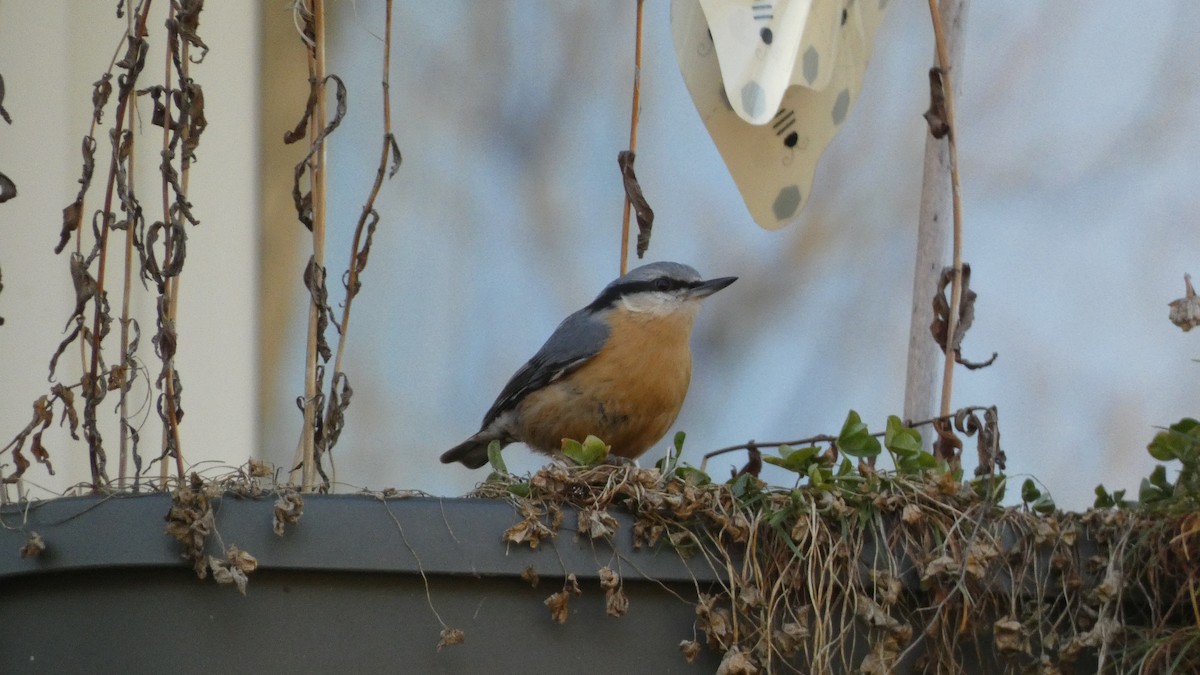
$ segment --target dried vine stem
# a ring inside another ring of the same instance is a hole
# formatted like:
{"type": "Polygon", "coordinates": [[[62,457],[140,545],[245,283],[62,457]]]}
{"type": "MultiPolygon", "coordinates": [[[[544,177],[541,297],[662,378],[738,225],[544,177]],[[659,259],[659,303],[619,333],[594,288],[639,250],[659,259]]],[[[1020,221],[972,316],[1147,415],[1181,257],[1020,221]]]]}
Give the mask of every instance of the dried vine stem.
{"type": "MultiPolygon", "coordinates": [[[[134,236],[137,225],[132,214],[127,213],[127,226],[125,230],[124,272],[122,302],[120,325],[120,361],[121,385],[119,397],[119,422],[120,428],[118,470],[118,486],[123,489],[126,485],[128,474],[130,430],[128,404],[128,393],[134,370],[130,345],[129,328],[132,320],[130,313],[133,267],[134,236]]],[[[127,183],[127,190],[132,194],[135,181],[135,137],[131,136],[129,142],[129,153],[127,183]]],[[[135,28],[135,12],[130,12],[127,16],[128,21],[127,28],[128,34],[133,35],[135,28]]],[[[130,129],[135,126],[135,108],[131,106],[128,110],[127,124],[130,129]]]]}
{"type": "Polygon", "coordinates": [[[111,137],[113,148],[96,246],[98,259],[93,300],[93,318],[90,339],[90,356],[82,380],[82,389],[85,402],[84,415],[84,435],[89,445],[89,460],[93,490],[99,490],[102,485],[107,483],[106,459],[96,421],[96,408],[105,396],[107,385],[101,371],[102,338],[108,333],[108,318],[105,287],[108,252],[107,243],[112,224],[113,202],[129,104],[136,95],[135,85],[143,64],[145,44],[142,37],[145,33],[151,0],[144,0],[134,31],[126,36],[130,48],[126,54],[128,74],[120,83],[118,103],[111,137]]]}
{"type": "MultiPolygon", "coordinates": [[[[325,17],[324,0],[307,0],[304,7],[311,17],[312,41],[308,50],[308,62],[310,81],[315,89],[315,104],[308,122],[308,133],[311,142],[319,143],[319,147],[309,155],[308,162],[311,187],[311,226],[313,253],[309,269],[324,270],[327,197],[325,169],[326,150],[322,135],[326,126],[326,90],[325,17]]],[[[302,468],[302,488],[307,491],[315,489],[317,472],[315,447],[319,392],[317,380],[319,333],[325,309],[315,296],[310,295],[305,372],[304,415],[301,442],[302,468]]],[[[319,283],[324,286],[323,273],[319,283]]]]}
{"type": "MultiPolygon", "coordinates": [[[[637,0],[636,15],[634,72],[630,131],[629,150],[631,154],[636,153],[637,145],[637,135],[640,112],[640,81],[642,58],[642,45],[644,0],[637,0]]],[[[621,241],[620,266],[620,274],[623,275],[627,272],[629,243],[631,208],[632,204],[630,196],[627,192],[624,201],[621,241]]]]}
{"type": "MultiPolygon", "coordinates": [[[[947,141],[953,210],[952,266],[953,272],[950,312],[947,327],[947,336],[955,336],[962,299],[962,218],[961,195],[956,143],[957,133],[951,66],[938,0],[928,0],[934,32],[938,65],[940,69],[944,92],[945,122],[948,128],[947,141]]],[[[955,353],[948,338],[945,353],[940,411],[942,416],[949,415],[952,395],[954,366],[956,362],[955,353]]]]}
{"type": "Polygon", "coordinates": [[[380,218],[374,204],[385,178],[394,176],[400,165],[401,155],[392,130],[390,108],[390,56],[393,9],[393,0],[386,0],[386,12],[382,82],[383,135],[376,176],[355,228],[350,257],[345,278],[346,295],[340,323],[335,324],[339,333],[329,394],[325,401],[322,450],[330,450],[336,442],[343,423],[344,410],[348,406],[351,390],[342,366],[353,300],[361,289],[360,277],[367,265],[373,235],[380,218]],[[389,158],[393,167],[388,171],[389,158]],[[342,386],[339,392],[339,379],[342,386]]]}

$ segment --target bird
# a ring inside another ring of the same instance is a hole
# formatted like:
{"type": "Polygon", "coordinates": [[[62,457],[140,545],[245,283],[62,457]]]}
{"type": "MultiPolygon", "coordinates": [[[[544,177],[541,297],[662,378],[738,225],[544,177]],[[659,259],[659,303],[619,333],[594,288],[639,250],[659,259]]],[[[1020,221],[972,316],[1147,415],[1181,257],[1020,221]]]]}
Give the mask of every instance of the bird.
{"type": "Polygon", "coordinates": [[[610,446],[610,455],[633,461],[664,436],[679,414],[691,381],[690,334],[701,300],[731,285],[738,277],[723,277],[704,280],[694,268],[677,262],[656,262],[637,267],[609,283],[590,304],[566,317],[532,358],[513,374],[484,417],[479,431],[440,456],[441,463],[459,462],[472,470],[488,463],[488,445],[495,440],[503,446],[519,441],[536,451],[552,455],[560,452],[563,439],[583,440],[593,434],[610,446]]]}

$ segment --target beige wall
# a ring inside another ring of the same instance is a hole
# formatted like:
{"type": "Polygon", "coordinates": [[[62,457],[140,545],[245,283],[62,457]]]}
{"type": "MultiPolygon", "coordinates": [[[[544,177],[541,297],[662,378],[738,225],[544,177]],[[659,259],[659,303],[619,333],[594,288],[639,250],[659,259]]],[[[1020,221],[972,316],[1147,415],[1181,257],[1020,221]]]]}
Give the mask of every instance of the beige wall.
{"type": "MultiPolygon", "coordinates": [[[[6,85],[5,105],[13,117],[12,126],[0,124],[0,169],[16,182],[20,196],[0,207],[0,270],[3,274],[0,313],[7,321],[0,329],[0,443],[5,443],[29,421],[32,401],[48,390],[46,366],[74,304],[66,255],[54,256],[62,208],[74,198],[80,168],[79,141],[87,131],[91,109],[91,85],[106,68],[125,28],[124,20],[115,18],[115,2],[0,1],[0,70],[6,85]]],[[[202,225],[189,230],[188,251],[180,292],[178,368],[184,381],[182,441],[186,461],[200,457],[218,464],[242,464],[255,444],[257,250],[258,28],[259,3],[209,3],[201,18],[200,34],[212,49],[202,64],[193,66],[192,75],[204,88],[208,123],[190,179],[190,196],[202,225]]],[[[54,477],[36,465],[26,475],[31,483],[55,492],[88,478],[86,448],[56,428],[44,437],[57,473],[54,477]]],[[[158,212],[157,147],[162,130],[149,124],[149,104],[140,102],[138,189],[151,221],[158,212]]],[[[130,399],[141,421],[142,455],[147,460],[157,455],[161,428],[153,405],[158,392],[144,378],[134,389],[130,399]]],[[[133,305],[142,329],[140,353],[152,372],[158,372],[150,339],[154,331],[153,296],[135,283],[133,305]]],[[[149,23],[151,48],[141,86],[162,81],[164,3],[156,3],[149,23]]],[[[101,199],[111,111],[98,132],[98,168],[85,210],[96,210],[101,199]]],[[[110,396],[99,411],[112,475],[116,475],[117,435],[114,408],[117,396],[110,396]]],[[[61,361],[59,381],[78,381],[78,352],[73,350],[61,361]]],[[[120,285],[110,285],[110,302],[119,314],[120,285]]],[[[114,332],[106,359],[115,363],[117,339],[114,332]]],[[[0,460],[11,473],[11,457],[5,453],[0,460]]]]}

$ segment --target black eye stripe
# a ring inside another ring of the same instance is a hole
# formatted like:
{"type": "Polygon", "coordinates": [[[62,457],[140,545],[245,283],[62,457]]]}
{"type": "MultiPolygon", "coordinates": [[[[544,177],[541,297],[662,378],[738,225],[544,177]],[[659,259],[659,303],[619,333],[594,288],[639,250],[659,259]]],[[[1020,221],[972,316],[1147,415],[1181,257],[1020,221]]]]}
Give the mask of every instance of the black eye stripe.
{"type": "Polygon", "coordinates": [[[655,279],[632,281],[626,282],[607,288],[589,305],[588,309],[595,311],[612,306],[619,299],[624,296],[636,293],[649,291],[668,292],[686,288],[694,288],[700,285],[703,281],[688,281],[667,277],[659,277],[655,279]]]}

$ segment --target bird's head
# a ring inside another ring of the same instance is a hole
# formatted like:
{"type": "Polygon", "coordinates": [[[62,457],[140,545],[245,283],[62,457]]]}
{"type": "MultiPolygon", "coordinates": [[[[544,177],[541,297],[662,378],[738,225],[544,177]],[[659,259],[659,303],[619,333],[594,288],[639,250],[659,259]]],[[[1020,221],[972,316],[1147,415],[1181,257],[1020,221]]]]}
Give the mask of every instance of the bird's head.
{"type": "Polygon", "coordinates": [[[591,311],[600,311],[618,307],[627,311],[663,316],[683,311],[693,314],[697,311],[700,300],[732,284],[738,277],[724,277],[704,280],[695,269],[687,265],[671,262],[657,262],[635,268],[607,285],[589,306],[591,311]]]}

